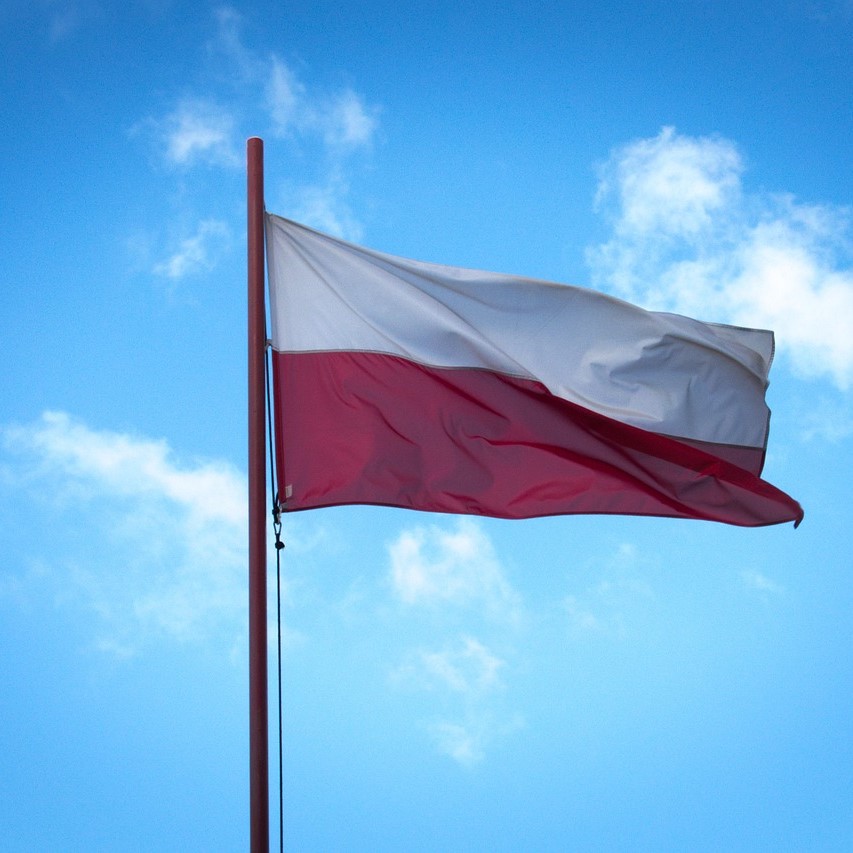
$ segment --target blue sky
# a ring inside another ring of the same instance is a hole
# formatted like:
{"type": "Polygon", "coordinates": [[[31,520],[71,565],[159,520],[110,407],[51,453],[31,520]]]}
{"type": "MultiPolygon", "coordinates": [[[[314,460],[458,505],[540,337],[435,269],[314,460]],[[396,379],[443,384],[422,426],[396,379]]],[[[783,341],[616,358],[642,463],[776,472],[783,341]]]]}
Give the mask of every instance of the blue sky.
{"type": "Polygon", "coordinates": [[[0,755],[0,846],[9,851],[242,851],[249,840],[245,530],[245,138],[265,138],[268,209],[386,252],[591,286],[651,307],[777,331],[777,352],[768,398],[774,413],[765,476],[804,504],[803,525],[754,530],[672,520],[570,517],[509,522],[356,507],[303,513],[284,522],[285,832],[289,849],[306,851],[849,850],[853,844],[853,642],[849,505],[853,426],[853,169],[853,7],[848,0],[631,3],[313,4],[5,0],[0,6],[2,343],[6,366],[0,375],[0,755]]]}

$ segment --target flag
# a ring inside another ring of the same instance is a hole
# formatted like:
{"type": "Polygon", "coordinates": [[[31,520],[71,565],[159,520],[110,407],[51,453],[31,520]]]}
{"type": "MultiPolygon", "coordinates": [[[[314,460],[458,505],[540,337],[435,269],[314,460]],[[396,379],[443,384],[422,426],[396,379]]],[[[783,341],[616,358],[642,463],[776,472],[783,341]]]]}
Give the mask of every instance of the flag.
{"type": "Polygon", "coordinates": [[[802,520],[802,509],[792,498],[760,478],[770,422],[765,395],[774,348],[773,332],[706,323],[671,314],[651,312],[589,289],[405,259],[366,249],[268,213],[266,233],[272,331],[274,416],[280,499],[286,511],[347,504],[369,504],[509,518],[582,513],[607,513],[694,518],[751,526],[802,520]]]}

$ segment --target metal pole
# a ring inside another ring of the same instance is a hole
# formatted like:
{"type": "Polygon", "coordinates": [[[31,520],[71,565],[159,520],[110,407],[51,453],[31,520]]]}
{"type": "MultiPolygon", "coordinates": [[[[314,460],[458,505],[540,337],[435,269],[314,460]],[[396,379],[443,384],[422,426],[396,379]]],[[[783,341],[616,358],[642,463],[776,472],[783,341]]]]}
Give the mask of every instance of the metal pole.
{"type": "Polygon", "coordinates": [[[269,853],[268,706],[266,572],[266,511],[265,399],[264,195],[263,140],[252,137],[247,142],[248,328],[248,481],[249,543],[249,667],[250,761],[250,823],[251,853],[269,853]]]}

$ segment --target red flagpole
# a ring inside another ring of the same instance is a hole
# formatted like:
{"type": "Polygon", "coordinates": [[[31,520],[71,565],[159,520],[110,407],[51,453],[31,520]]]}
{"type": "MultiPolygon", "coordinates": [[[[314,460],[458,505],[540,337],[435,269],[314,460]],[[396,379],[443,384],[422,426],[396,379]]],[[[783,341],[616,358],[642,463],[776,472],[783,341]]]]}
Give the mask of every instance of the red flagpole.
{"type": "Polygon", "coordinates": [[[247,140],[247,233],[248,255],[248,494],[249,527],[249,647],[250,781],[250,821],[251,853],[269,853],[268,706],[266,574],[266,530],[265,369],[264,210],[263,140],[254,137],[247,140]]]}

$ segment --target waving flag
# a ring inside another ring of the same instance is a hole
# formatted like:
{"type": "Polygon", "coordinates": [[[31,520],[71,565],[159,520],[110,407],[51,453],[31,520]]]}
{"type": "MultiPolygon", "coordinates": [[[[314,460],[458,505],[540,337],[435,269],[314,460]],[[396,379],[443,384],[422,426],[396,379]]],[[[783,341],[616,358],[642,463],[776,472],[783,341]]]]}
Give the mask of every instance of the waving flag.
{"type": "Polygon", "coordinates": [[[347,243],[276,216],[266,215],[266,234],[271,306],[277,462],[281,497],[285,511],[355,503],[512,518],[581,513],[610,513],[696,518],[750,526],[802,520],[802,509],[792,498],[761,479],[770,416],[764,398],[774,345],[772,332],[704,323],[680,316],[647,311],[592,290],[504,275],[407,260],[347,243]]]}

